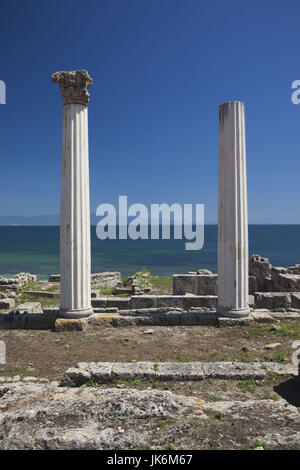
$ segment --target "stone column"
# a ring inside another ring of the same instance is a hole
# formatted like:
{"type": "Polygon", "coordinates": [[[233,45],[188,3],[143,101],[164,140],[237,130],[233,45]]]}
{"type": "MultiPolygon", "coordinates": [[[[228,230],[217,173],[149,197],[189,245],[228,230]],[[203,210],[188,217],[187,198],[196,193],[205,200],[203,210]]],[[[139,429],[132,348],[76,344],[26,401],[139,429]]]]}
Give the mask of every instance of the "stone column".
{"type": "Polygon", "coordinates": [[[87,107],[89,100],[88,88],[92,85],[92,80],[85,70],[65,72],[56,72],[51,77],[51,81],[59,83],[63,102],[62,149],[61,196],[60,231],[60,316],[67,318],[80,318],[88,316],[93,313],[91,305],[91,269],[90,224],[89,177],[88,132],[88,112],[87,107]]]}
{"type": "Polygon", "coordinates": [[[247,316],[250,312],[248,300],[248,220],[247,197],[246,164],[245,133],[245,123],[244,102],[228,102],[220,105],[219,114],[219,180],[218,205],[218,313],[228,317],[240,317],[247,316]]]}

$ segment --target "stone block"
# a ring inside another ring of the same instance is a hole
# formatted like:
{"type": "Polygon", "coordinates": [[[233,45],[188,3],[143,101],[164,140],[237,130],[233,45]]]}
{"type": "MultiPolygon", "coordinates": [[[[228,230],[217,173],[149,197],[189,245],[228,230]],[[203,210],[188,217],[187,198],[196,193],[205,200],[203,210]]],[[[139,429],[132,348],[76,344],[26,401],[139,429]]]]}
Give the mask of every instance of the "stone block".
{"type": "Polygon", "coordinates": [[[107,299],[105,298],[92,298],[91,300],[91,304],[93,308],[106,308],[106,303],[107,299]]]}
{"type": "Polygon", "coordinates": [[[261,310],[254,310],[250,315],[256,322],[263,323],[271,323],[273,318],[269,311],[261,310]]]}
{"type": "Polygon", "coordinates": [[[220,316],[219,318],[218,316],[217,324],[220,328],[224,327],[239,326],[249,326],[253,323],[253,319],[251,316],[238,318],[224,317],[220,316]]]}
{"type": "Polygon", "coordinates": [[[159,295],[156,300],[156,304],[157,308],[164,307],[175,307],[183,308],[184,306],[184,297],[180,295],[159,295]]]}
{"type": "Polygon", "coordinates": [[[183,295],[187,293],[191,293],[192,294],[197,295],[198,291],[198,282],[197,275],[195,274],[174,274],[173,277],[173,294],[178,295],[183,295]]]}
{"type": "Polygon", "coordinates": [[[60,296],[60,292],[56,292],[38,291],[33,291],[28,290],[24,291],[24,293],[29,295],[41,297],[52,298],[57,298],[60,296]]]}
{"type": "Polygon", "coordinates": [[[11,310],[15,305],[15,300],[12,298],[2,298],[4,299],[0,299],[0,309],[11,310]]]}
{"type": "Polygon", "coordinates": [[[87,370],[90,374],[92,382],[93,381],[99,383],[106,383],[110,382],[111,378],[112,368],[113,364],[112,363],[104,362],[103,363],[99,362],[100,363],[89,363],[87,368],[86,363],[77,363],[79,364],[77,366],[81,369],[87,370]]]}
{"type": "Polygon", "coordinates": [[[69,386],[78,387],[82,385],[88,381],[91,380],[91,375],[89,371],[82,368],[82,369],[72,367],[67,370],[64,374],[61,380],[60,385],[63,386],[69,386]]]}
{"type": "Polygon", "coordinates": [[[119,272],[102,272],[100,273],[92,273],[91,276],[91,282],[94,287],[112,287],[110,288],[116,287],[121,280],[121,273],[119,272]]]}
{"type": "Polygon", "coordinates": [[[288,268],[287,269],[288,273],[295,274],[300,274],[300,264],[297,264],[288,268]]]}
{"type": "Polygon", "coordinates": [[[131,295],[132,293],[132,287],[116,287],[115,292],[116,295],[127,294],[127,295],[131,295]]]}
{"type": "Polygon", "coordinates": [[[298,367],[293,364],[282,364],[274,362],[265,362],[264,361],[263,366],[267,374],[268,374],[274,375],[272,374],[280,375],[297,375],[297,368],[298,367]]]}
{"type": "Polygon", "coordinates": [[[217,294],[217,283],[218,275],[216,274],[198,274],[197,279],[197,295],[211,295],[216,296],[217,294]]]}
{"type": "Polygon", "coordinates": [[[115,297],[110,297],[106,299],[106,308],[111,308],[109,307],[115,308],[113,307],[120,309],[128,309],[130,304],[130,300],[129,298],[115,297]]]}
{"type": "Polygon", "coordinates": [[[157,306],[157,296],[153,295],[144,295],[140,296],[132,296],[130,300],[130,307],[131,309],[152,308],[156,308],[157,306]]]}
{"type": "Polygon", "coordinates": [[[255,309],[264,308],[270,310],[275,310],[278,308],[282,308],[286,309],[291,307],[291,297],[290,293],[285,292],[255,292],[255,309]]]}
{"type": "Polygon", "coordinates": [[[202,366],[204,374],[204,378],[206,379],[210,378],[219,379],[242,380],[246,380],[252,378],[261,379],[265,377],[266,373],[259,363],[250,363],[228,362],[213,362],[211,363],[203,363],[202,366]]]}
{"type": "Polygon", "coordinates": [[[264,258],[259,255],[254,254],[250,257],[249,262],[249,275],[251,276],[255,276],[257,280],[258,279],[262,279],[266,277],[270,277],[271,276],[271,272],[272,266],[268,258],[264,258]]]}
{"type": "Polygon", "coordinates": [[[59,332],[64,331],[84,331],[87,327],[87,322],[83,319],[71,319],[57,318],[55,321],[54,327],[55,331],[59,332]]]}
{"type": "Polygon", "coordinates": [[[296,292],[300,291],[300,275],[298,274],[280,273],[275,277],[273,281],[273,285],[274,291],[285,292],[296,292]]]}
{"type": "Polygon", "coordinates": [[[95,313],[87,318],[85,320],[85,324],[86,322],[88,328],[91,329],[96,329],[99,327],[103,328],[103,326],[111,324],[115,318],[120,318],[119,313],[114,313],[104,312],[102,313],[95,313]]]}
{"type": "Polygon", "coordinates": [[[184,302],[183,306],[185,310],[188,310],[193,307],[205,307],[214,310],[216,309],[217,301],[217,297],[215,296],[184,296],[184,302]]]}
{"type": "Polygon", "coordinates": [[[216,325],[218,320],[218,315],[214,312],[183,312],[183,313],[179,315],[180,323],[182,325],[188,326],[189,325],[203,325],[201,326],[210,325],[216,325]]]}
{"type": "Polygon", "coordinates": [[[128,380],[148,378],[155,377],[156,373],[155,367],[153,362],[138,362],[136,363],[112,363],[112,375],[115,381],[122,380],[128,380]]]}
{"type": "Polygon", "coordinates": [[[279,312],[273,312],[273,311],[269,313],[272,317],[278,320],[299,320],[300,318],[300,314],[295,312],[283,312],[285,313],[279,312]]]}
{"type": "Polygon", "coordinates": [[[253,295],[256,290],[257,292],[256,283],[256,277],[254,276],[249,276],[249,294],[253,295]]]}
{"type": "Polygon", "coordinates": [[[26,313],[24,312],[31,313],[40,313],[42,312],[41,303],[39,302],[26,302],[22,304],[21,304],[17,307],[17,311],[21,313],[26,313]]]}
{"type": "Polygon", "coordinates": [[[292,308],[299,309],[300,309],[300,293],[291,293],[291,304],[292,308]]]}
{"type": "Polygon", "coordinates": [[[188,381],[203,380],[204,377],[202,368],[202,364],[200,362],[182,363],[166,362],[164,363],[159,363],[157,369],[155,377],[159,380],[171,380],[188,381]]]}

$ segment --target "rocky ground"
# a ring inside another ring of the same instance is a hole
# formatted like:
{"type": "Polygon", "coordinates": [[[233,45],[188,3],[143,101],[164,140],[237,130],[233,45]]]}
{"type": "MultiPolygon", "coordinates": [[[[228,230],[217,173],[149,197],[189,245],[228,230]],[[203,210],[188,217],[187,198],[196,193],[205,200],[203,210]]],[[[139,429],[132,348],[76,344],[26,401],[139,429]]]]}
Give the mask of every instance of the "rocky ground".
{"type": "Polygon", "coordinates": [[[279,375],[275,372],[262,377],[223,379],[207,377],[200,381],[162,380],[151,378],[112,379],[107,383],[99,383],[89,380],[80,387],[58,386],[68,367],[76,367],[78,362],[118,362],[153,361],[156,371],[156,363],[172,361],[182,367],[193,361],[226,363],[225,361],[248,363],[253,361],[259,364],[266,361],[284,366],[291,362],[294,342],[300,338],[300,321],[277,321],[271,324],[222,328],[200,326],[144,327],[114,328],[108,325],[99,331],[58,332],[25,330],[8,330],[0,332],[0,339],[6,343],[6,363],[0,366],[0,449],[255,449],[300,449],[300,389],[298,377],[291,374],[279,375]],[[49,383],[39,383],[43,379],[49,383]]]}
{"type": "Polygon", "coordinates": [[[300,449],[300,416],[296,407],[281,399],[207,400],[203,399],[201,392],[196,396],[184,395],[168,391],[148,389],[144,390],[94,387],[69,388],[58,387],[56,383],[46,384],[18,384],[4,385],[0,387],[0,449],[190,449],[300,449]]]}

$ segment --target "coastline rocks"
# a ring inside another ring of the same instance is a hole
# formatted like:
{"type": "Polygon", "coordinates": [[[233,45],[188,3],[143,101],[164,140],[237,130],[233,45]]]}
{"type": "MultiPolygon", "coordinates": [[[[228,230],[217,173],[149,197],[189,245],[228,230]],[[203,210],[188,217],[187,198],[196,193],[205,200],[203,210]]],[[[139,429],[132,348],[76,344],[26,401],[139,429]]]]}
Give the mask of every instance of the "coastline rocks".
{"type": "Polygon", "coordinates": [[[31,282],[37,281],[37,275],[28,273],[19,273],[10,278],[8,278],[0,277],[0,286],[6,286],[10,288],[11,289],[15,289],[21,287],[25,284],[31,282]]]}

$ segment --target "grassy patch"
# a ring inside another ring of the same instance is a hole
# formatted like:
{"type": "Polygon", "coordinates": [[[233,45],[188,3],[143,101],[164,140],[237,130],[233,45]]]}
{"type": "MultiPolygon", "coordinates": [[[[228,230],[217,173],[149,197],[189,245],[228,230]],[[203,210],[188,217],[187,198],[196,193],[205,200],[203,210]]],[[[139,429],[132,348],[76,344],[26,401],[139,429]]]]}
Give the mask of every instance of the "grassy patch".
{"type": "Polygon", "coordinates": [[[265,336],[269,337],[273,337],[279,339],[295,339],[299,338],[300,334],[300,321],[292,321],[294,322],[282,324],[279,329],[275,329],[272,325],[261,326],[255,327],[250,327],[248,330],[250,337],[255,338],[260,338],[265,339],[265,336]]]}
{"type": "Polygon", "coordinates": [[[99,294],[102,295],[114,295],[115,293],[115,287],[111,287],[103,286],[99,288],[99,294]]]}
{"type": "Polygon", "coordinates": [[[115,339],[116,343],[121,344],[123,346],[127,346],[128,344],[128,343],[125,339],[121,338],[117,338],[115,339]]]}
{"type": "Polygon", "coordinates": [[[22,373],[22,369],[20,368],[8,368],[4,369],[0,369],[0,374],[1,376],[12,377],[23,374],[22,373]]]}
{"type": "Polygon", "coordinates": [[[42,308],[55,307],[59,307],[60,303],[60,297],[48,298],[49,297],[40,296],[37,294],[30,294],[22,293],[20,299],[19,298],[19,303],[30,302],[40,302],[42,308]]]}
{"type": "Polygon", "coordinates": [[[49,287],[46,289],[44,290],[47,292],[57,292],[59,291],[59,287],[58,285],[54,285],[50,287],[49,287]]]}
{"type": "Polygon", "coordinates": [[[96,382],[93,380],[89,380],[83,384],[82,387],[95,387],[93,388],[98,387],[101,386],[96,382]]]}
{"type": "Polygon", "coordinates": [[[152,387],[157,388],[159,384],[157,380],[154,378],[149,378],[149,381],[152,386],[152,387]]]}
{"type": "Polygon", "coordinates": [[[262,441],[256,440],[255,441],[252,445],[252,449],[254,449],[258,447],[262,447],[265,450],[270,450],[270,449],[266,443],[262,441]]]}
{"type": "Polygon", "coordinates": [[[214,395],[212,395],[208,397],[209,401],[214,402],[216,402],[222,400],[218,397],[214,395]]]}
{"type": "Polygon", "coordinates": [[[181,353],[177,353],[175,356],[175,357],[178,361],[182,363],[186,363],[190,361],[183,356],[182,355],[181,353]]]}
{"type": "Polygon", "coordinates": [[[132,387],[134,387],[140,384],[141,382],[141,380],[139,379],[135,379],[131,381],[130,380],[129,385],[132,387]]]}
{"type": "MultiPolygon", "coordinates": [[[[159,294],[172,294],[172,277],[164,276],[152,276],[148,270],[144,267],[141,271],[136,273],[134,276],[135,285],[136,283],[141,289],[146,288],[150,288],[152,293],[159,294]]],[[[126,283],[126,279],[122,282],[126,283]]]]}
{"type": "Polygon", "coordinates": [[[38,281],[33,281],[26,283],[18,289],[21,292],[28,290],[36,290],[40,289],[40,282],[38,281]]]}
{"type": "Polygon", "coordinates": [[[250,393],[254,391],[256,387],[261,387],[264,385],[263,381],[257,380],[256,380],[253,378],[247,380],[239,382],[237,385],[237,386],[241,391],[243,393],[250,393]]]}
{"type": "Polygon", "coordinates": [[[168,444],[165,448],[165,450],[174,450],[174,446],[172,444],[168,444]]]}
{"type": "Polygon", "coordinates": [[[216,419],[222,421],[224,420],[225,414],[221,412],[217,413],[214,417],[216,419]]]}
{"type": "Polygon", "coordinates": [[[150,276],[149,280],[153,288],[158,290],[162,293],[172,293],[172,277],[156,276],[150,276]]]}
{"type": "Polygon", "coordinates": [[[278,353],[276,356],[276,360],[281,363],[285,362],[287,360],[284,354],[282,353],[278,353]]]}

